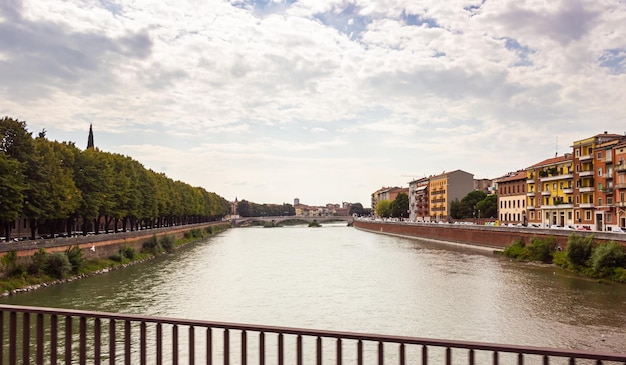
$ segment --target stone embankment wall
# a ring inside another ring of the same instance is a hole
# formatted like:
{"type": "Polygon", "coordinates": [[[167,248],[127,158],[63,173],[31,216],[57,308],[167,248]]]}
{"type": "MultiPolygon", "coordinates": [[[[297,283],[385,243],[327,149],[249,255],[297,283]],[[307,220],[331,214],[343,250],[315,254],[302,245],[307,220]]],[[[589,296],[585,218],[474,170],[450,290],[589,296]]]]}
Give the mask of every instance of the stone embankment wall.
{"type": "Polygon", "coordinates": [[[16,242],[0,243],[0,256],[11,250],[15,250],[18,257],[18,262],[23,262],[27,264],[34,253],[38,251],[40,247],[44,247],[47,252],[65,251],[69,247],[79,245],[86,259],[106,258],[118,252],[123,247],[132,247],[140,251],[144,242],[156,235],[158,238],[164,235],[172,235],[177,239],[182,238],[186,232],[196,229],[201,230],[210,226],[225,226],[230,227],[230,223],[222,221],[199,224],[151,229],[129,232],[124,232],[64,238],[60,238],[41,240],[31,240],[16,242]]]}
{"type": "Polygon", "coordinates": [[[583,236],[593,234],[597,243],[613,241],[626,245],[626,234],[606,232],[597,232],[547,229],[520,227],[501,227],[454,224],[432,224],[397,222],[386,222],[355,220],[353,226],[359,229],[385,234],[428,239],[482,246],[497,249],[503,249],[520,239],[528,243],[531,237],[546,238],[552,236],[563,249],[566,247],[568,237],[575,232],[583,236]]]}

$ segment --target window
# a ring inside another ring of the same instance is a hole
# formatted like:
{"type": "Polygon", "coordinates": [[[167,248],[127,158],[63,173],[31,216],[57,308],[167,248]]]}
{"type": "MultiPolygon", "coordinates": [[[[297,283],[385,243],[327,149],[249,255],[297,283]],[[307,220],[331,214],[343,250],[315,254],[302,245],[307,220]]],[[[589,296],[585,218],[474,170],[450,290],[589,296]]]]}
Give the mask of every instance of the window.
{"type": "Polygon", "coordinates": [[[591,213],[590,211],[586,211],[585,218],[587,220],[591,220],[591,213]]]}
{"type": "Polygon", "coordinates": [[[606,198],[607,204],[608,206],[609,204],[609,206],[613,204],[613,199],[612,197],[608,197],[606,198]]]}
{"type": "Polygon", "coordinates": [[[576,211],[576,218],[579,222],[580,220],[580,211],[576,211]]]}
{"type": "Polygon", "coordinates": [[[597,158],[600,159],[602,158],[602,151],[598,151],[597,154],[597,158]]]}
{"type": "Polygon", "coordinates": [[[568,211],[568,220],[570,220],[571,222],[572,218],[572,212],[570,211],[568,211]]]}
{"type": "Polygon", "coordinates": [[[602,189],[603,187],[603,185],[600,181],[600,183],[598,183],[598,190],[600,191],[604,190],[602,189]]]}
{"type": "Polygon", "coordinates": [[[580,149],[576,149],[575,152],[575,156],[578,157],[580,156],[580,149]]]}
{"type": "Polygon", "coordinates": [[[598,176],[602,176],[602,169],[600,166],[598,169],[598,176]]]}
{"type": "Polygon", "coordinates": [[[607,223],[611,223],[612,221],[612,215],[611,213],[607,213],[606,218],[607,223]]]}
{"type": "Polygon", "coordinates": [[[557,183],[555,183],[557,182],[553,183],[553,190],[556,191],[557,189],[557,183]]]}
{"type": "Polygon", "coordinates": [[[531,211],[530,214],[530,219],[533,220],[534,220],[535,216],[534,218],[534,211],[531,211]]]}
{"type": "Polygon", "coordinates": [[[602,198],[598,198],[598,205],[601,206],[602,206],[603,199],[602,198]]]}

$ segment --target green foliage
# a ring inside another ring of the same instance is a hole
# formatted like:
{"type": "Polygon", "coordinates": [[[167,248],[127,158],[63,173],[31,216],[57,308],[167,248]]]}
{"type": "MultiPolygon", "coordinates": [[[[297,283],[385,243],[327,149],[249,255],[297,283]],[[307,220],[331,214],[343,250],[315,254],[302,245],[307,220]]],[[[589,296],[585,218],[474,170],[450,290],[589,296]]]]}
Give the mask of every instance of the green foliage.
{"type": "Polygon", "coordinates": [[[119,252],[109,256],[109,259],[116,262],[122,262],[123,260],[123,255],[122,257],[121,252],[119,252]]]}
{"type": "Polygon", "coordinates": [[[472,208],[467,204],[462,202],[455,198],[451,203],[450,208],[450,216],[455,219],[460,219],[472,217],[472,208]]]}
{"type": "Polygon", "coordinates": [[[281,205],[279,204],[260,204],[249,202],[245,200],[242,200],[237,203],[237,212],[241,217],[282,216],[291,216],[295,215],[295,208],[293,205],[285,203],[281,205]]]}
{"type": "Polygon", "coordinates": [[[626,266],[626,253],[623,246],[615,242],[610,242],[606,243],[603,243],[596,246],[591,256],[591,265],[595,272],[602,276],[608,276],[613,274],[615,268],[626,266]]]}
{"type": "Polygon", "coordinates": [[[391,201],[387,200],[380,200],[376,205],[375,209],[378,216],[381,217],[387,218],[391,216],[391,201]]]}
{"type": "Polygon", "coordinates": [[[503,255],[508,257],[517,259],[522,260],[527,256],[527,251],[525,245],[525,243],[520,239],[519,239],[503,250],[503,255]]]}
{"type": "Polygon", "coordinates": [[[546,263],[550,263],[553,262],[553,256],[556,246],[556,242],[553,236],[545,239],[540,239],[536,237],[532,237],[530,240],[529,245],[526,245],[521,239],[514,242],[503,251],[503,255],[513,258],[526,261],[538,261],[546,263]]]}
{"type": "Polygon", "coordinates": [[[1,258],[0,261],[5,272],[5,273],[9,274],[10,273],[16,268],[17,264],[17,252],[13,249],[4,254],[1,258]]]}
{"type": "Polygon", "coordinates": [[[43,272],[45,268],[47,261],[47,253],[44,247],[40,247],[37,252],[35,252],[31,258],[32,262],[28,269],[29,274],[33,275],[37,275],[43,272]]]}
{"type": "Polygon", "coordinates": [[[72,267],[67,256],[62,252],[54,252],[48,256],[45,268],[45,272],[52,277],[59,279],[61,279],[72,270],[72,267]]]}
{"type": "Polygon", "coordinates": [[[567,257],[572,264],[582,266],[587,265],[588,261],[592,254],[595,244],[593,236],[590,235],[583,238],[583,237],[575,232],[568,237],[568,241],[566,251],[567,257]]]}
{"type": "Polygon", "coordinates": [[[403,218],[407,218],[409,214],[409,199],[407,194],[403,193],[399,193],[391,204],[390,207],[390,214],[392,217],[403,218]]]}
{"type": "Polygon", "coordinates": [[[552,253],[553,257],[553,263],[557,266],[565,268],[570,268],[571,264],[565,251],[556,251],[552,253]]]}
{"type": "Polygon", "coordinates": [[[128,260],[133,260],[136,258],[137,254],[136,250],[132,247],[128,246],[122,246],[120,249],[120,256],[123,258],[130,259],[128,260]]]}
{"type": "Polygon", "coordinates": [[[81,248],[77,245],[75,246],[71,246],[66,249],[65,253],[69,261],[72,268],[71,272],[75,273],[79,272],[83,265],[85,260],[81,248]]]}
{"type": "Polygon", "coordinates": [[[189,231],[186,231],[184,234],[184,238],[189,239],[199,239],[204,237],[204,236],[201,230],[197,229],[193,229],[189,231]]]}
{"type": "Polygon", "coordinates": [[[163,250],[169,253],[173,252],[175,244],[175,237],[172,235],[165,235],[161,237],[160,244],[163,250]]]}
{"type": "Polygon", "coordinates": [[[142,247],[142,252],[150,253],[154,255],[158,254],[160,250],[159,244],[156,235],[151,236],[147,241],[143,242],[142,247]]]}
{"type": "Polygon", "coordinates": [[[552,263],[552,255],[556,247],[556,241],[554,237],[549,237],[544,239],[540,239],[536,237],[532,237],[530,240],[530,244],[527,248],[528,252],[528,259],[531,261],[540,261],[546,263],[552,263]]]}

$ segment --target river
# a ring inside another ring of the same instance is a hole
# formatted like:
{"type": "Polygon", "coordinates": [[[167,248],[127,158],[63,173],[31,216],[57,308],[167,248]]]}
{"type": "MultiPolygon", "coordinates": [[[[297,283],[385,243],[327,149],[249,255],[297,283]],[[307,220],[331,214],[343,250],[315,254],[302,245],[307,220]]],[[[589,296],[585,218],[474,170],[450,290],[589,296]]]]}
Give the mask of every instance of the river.
{"type": "Polygon", "coordinates": [[[1,303],[69,308],[258,324],[501,343],[620,352],[626,352],[626,286],[601,284],[565,273],[553,267],[512,262],[488,250],[467,246],[388,236],[361,231],[341,224],[328,224],[319,229],[300,226],[267,229],[261,228],[236,228],[183,248],[172,254],[101,275],[0,299],[1,303]]]}

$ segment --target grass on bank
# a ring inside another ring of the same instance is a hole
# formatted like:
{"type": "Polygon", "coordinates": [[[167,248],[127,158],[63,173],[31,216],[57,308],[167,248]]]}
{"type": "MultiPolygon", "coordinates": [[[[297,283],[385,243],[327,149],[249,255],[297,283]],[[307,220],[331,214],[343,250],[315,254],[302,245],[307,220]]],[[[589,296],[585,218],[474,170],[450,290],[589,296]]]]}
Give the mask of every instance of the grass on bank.
{"type": "Polygon", "coordinates": [[[576,233],[572,233],[568,238],[567,246],[564,250],[558,245],[553,237],[543,238],[532,237],[527,244],[521,239],[514,242],[501,253],[507,257],[526,262],[540,262],[548,264],[553,264],[564,269],[596,279],[602,282],[607,281],[626,283],[626,248],[617,242],[612,241],[604,243],[597,243],[592,235],[584,237],[576,233]]]}
{"type": "Polygon", "coordinates": [[[223,226],[211,226],[202,230],[195,229],[185,232],[183,237],[177,240],[173,235],[153,236],[142,243],[142,247],[139,252],[132,246],[123,246],[115,253],[107,258],[85,259],[82,250],[78,245],[69,247],[65,252],[48,252],[42,247],[31,256],[31,261],[28,265],[17,262],[17,252],[12,250],[4,254],[0,259],[0,293],[56,281],[72,277],[92,274],[108,269],[114,269],[135,262],[152,258],[158,255],[170,253],[179,247],[220,232],[227,229],[223,226]]]}

